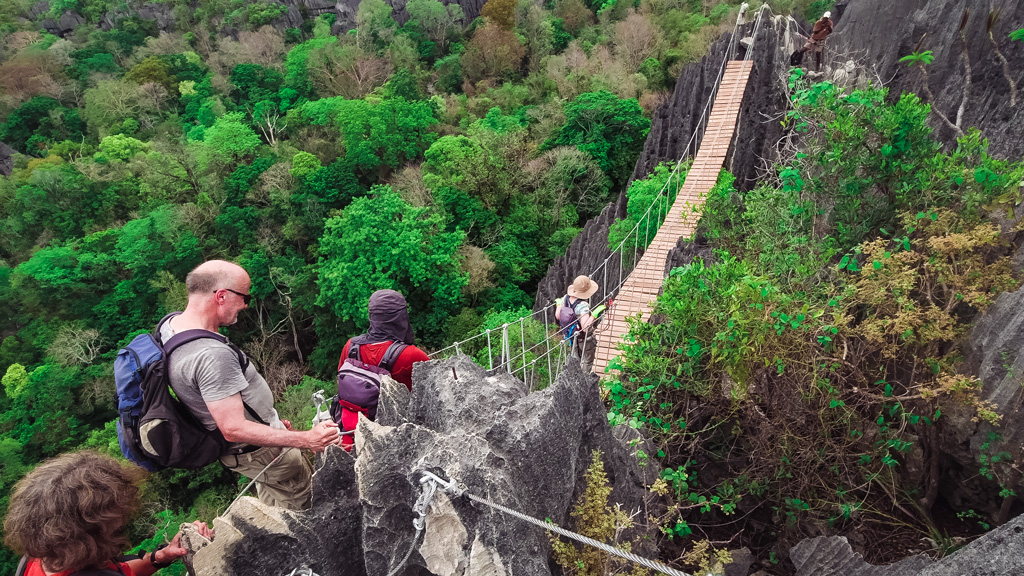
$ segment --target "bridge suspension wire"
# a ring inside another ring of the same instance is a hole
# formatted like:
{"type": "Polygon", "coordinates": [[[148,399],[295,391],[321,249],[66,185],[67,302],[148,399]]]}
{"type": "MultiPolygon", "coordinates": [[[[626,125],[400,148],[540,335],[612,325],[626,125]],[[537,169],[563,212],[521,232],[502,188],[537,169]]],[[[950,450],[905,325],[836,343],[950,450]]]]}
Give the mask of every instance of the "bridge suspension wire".
{"type": "MultiPolygon", "coordinates": [[[[596,334],[603,329],[600,317],[589,330],[567,334],[568,327],[552,327],[548,317],[557,313],[556,303],[552,302],[538,310],[496,327],[490,327],[475,335],[456,342],[429,354],[432,359],[442,358],[455,353],[468,354],[491,371],[500,371],[521,376],[531,389],[552,384],[564,364],[575,351],[585,366],[589,368],[587,350],[591,346],[597,347],[596,334]],[[499,332],[498,351],[494,351],[493,331],[499,332]],[[483,357],[483,345],[488,349],[483,357]]],[[[730,42],[703,107],[681,157],[676,162],[666,180],[645,211],[610,253],[588,276],[593,279],[602,278],[600,302],[591,303],[593,310],[603,305],[610,309],[614,304],[614,300],[652,241],[652,227],[655,234],[668,216],[690,168],[684,166],[690,158],[695,157],[710,123],[712,109],[728,64],[738,50],[740,18],[736,19],[730,42]],[[613,286],[609,286],[609,268],[614,258],[618,258],[618,276],[613,286]],[[631,239],[634,245],[631,258],[627,247],[631,239]],[[642,233],[644,242],[639,242],[642,233]]],[[[768,5],[763,5],[757,11],[753,39],[744,56],[749,60],[768,5]]]]}

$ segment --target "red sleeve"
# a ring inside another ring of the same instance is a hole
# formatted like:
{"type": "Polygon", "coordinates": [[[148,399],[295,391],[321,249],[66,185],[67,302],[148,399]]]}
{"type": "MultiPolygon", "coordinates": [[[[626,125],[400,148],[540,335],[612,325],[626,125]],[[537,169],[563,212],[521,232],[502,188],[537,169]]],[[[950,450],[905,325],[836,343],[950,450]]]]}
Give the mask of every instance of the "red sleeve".
{"type": "Polygon", "coordinates": [[[339,360],[338,369],[340,370],[341,366],[344,362],[348,355],[351,343],[351,339],[349,339],[344,346],[339,360]]]}
{"type": "Polygon", "coordinates": [[[413,364],[418,362],[429,361],[429,356],[416,346],[408,346],[399,356],[396,360],[393,370],[391,372],[393,378],[397,381],[405,384],[411,392],[412,387],[412,372],[413,364]]]}

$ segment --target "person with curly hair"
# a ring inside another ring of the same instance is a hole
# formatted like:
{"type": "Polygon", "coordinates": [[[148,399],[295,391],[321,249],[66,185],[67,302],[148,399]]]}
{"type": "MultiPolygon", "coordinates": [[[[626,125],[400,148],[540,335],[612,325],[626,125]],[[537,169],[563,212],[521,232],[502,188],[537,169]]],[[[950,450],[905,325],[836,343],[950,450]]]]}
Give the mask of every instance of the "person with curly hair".
{"type": "MultiPolygon", "coordinates": [[[[188,551],[180,546],[180,533],[169,543],[151,552],[143,552],[133,557],[117,557],[130,545],[124,531],[131,517],[139,507],[139,484],[142,478],[140,470],[123,466],[113,458],[91,451],[82,451],[58,456],[38,466],[15,485],[4,525],[6,546],[25,556],[18,573],[27,576],[70,576],[76,574],[120,574],[124,576],[149,576],[185,555],[188,551]]],[[[206,524],[198,521],[194,523],[203,536],[212,539],[213,533],[206,524]]]]}

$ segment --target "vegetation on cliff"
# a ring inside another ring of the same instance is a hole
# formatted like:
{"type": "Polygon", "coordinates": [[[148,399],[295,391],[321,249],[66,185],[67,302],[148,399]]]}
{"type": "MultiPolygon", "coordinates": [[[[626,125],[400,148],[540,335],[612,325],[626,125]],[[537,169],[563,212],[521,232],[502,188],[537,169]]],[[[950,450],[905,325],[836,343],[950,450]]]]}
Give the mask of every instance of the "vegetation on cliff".
{"type": "MultiPolygon", "coordinates": [[[[722,541],[737,533],[763,557],[778,558],[800,537],[857,530],[881,542],[909,532],[912,543],[930,537],[940,548],[950,540],[934,516],[939,477],[939,430],[950,407],[969,405],[976,419],[998,424],[998,415],[979,398],[980,380],[961,371],[960,343],[975,316],[1001,292],[1019,286],[1009,260],[1018,221],[1001,208],[1019,203],[1024,164],[992,159],[979,132],[970,130],[951,151],[942,150],[925,123],[930,108],[911,93],[890,99],[884,89],[845,90],[828,83],[808,84],[797,71],[791,79],[792,107],[784,119],[799,141],[773,175],[750,192],[738,193],[726,171],[706,200],[698,233],[715,248],[714,257],[672,270],[654,312],[661,322],[633,325],[620,365],[626,376],[609,384],[613,421],[630,423],[654,434],[663,468],[661,490],[676,503],[661,524],[670,537],[700,536],[722,541]]],[[[995,441],[975,449],[981,482],[988,482],[993,493],[1011,494],[993,463],[1003,457],[995,441]]],[[[893,546],[865,546],[880,560],[892,560],[893,546]]],[[[957,510],[974,518],[978,511],[957,510]]]]}

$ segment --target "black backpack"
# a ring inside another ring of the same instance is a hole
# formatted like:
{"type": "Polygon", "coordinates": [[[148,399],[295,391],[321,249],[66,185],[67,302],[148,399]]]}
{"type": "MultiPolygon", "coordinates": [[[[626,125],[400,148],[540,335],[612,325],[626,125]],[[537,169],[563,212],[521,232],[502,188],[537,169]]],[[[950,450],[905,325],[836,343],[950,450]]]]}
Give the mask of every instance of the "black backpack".
{"type": "MultiPolygon", "coordinates": [[[[198,469],[216,461],[227,451],[230,445],[219,430],[208,430],[172,392],[169,380],[169,360],[174,350],[185,344],[201,339],[213,339],[229,346],[237,355],[243,374],[250,363],[243,352],[222,335],[202,329],[187,330],[174,335],[165,343],[161,342],[160,331],[165,322],[180,313],[172,313],[162,319],[152,334],[140,334],[127,346],[119,351],[114,366],[119,415],[118,426],[119,443],[125,458],[150,471],[167,468],[198,469]]],[[[258,422],[266,424],[249,406],[243,403],[248,413],[258,422]]]]}
{"type": "Polygon", "coordinates": [[[802,49],[794,52],[790,57],[789,62],[790,66],[801,66],[804,54],[804,52],[802,49]]]}

